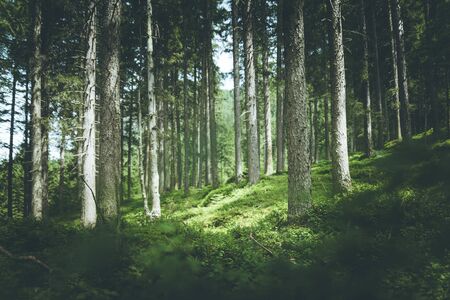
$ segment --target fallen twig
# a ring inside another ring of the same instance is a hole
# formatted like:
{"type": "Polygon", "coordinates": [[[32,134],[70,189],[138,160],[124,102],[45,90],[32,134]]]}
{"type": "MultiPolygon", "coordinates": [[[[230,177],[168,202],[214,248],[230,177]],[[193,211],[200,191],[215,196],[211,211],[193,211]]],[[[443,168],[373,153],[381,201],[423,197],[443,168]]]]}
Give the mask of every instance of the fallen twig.
{"type": "Polygon", "coordinates": [[[48,271],[51,272],[52,270],[48,265],[40,260],[34,256],[18,256],[14,255],[3,247],[1,245],[0,248],[0,252],[1,252],[12,259],[20,260],[31,261],[37,264],[38,264],[44,268],[48,271]]]}
{"type": "Polygon", "coordinates": [[[251,232],[249,236],[250,238],[251,239],[259,246],[266,251],[272,256],[274,256],[274,253],[269,249],[262,244],[253,237],[253,233],[251,232]]]}

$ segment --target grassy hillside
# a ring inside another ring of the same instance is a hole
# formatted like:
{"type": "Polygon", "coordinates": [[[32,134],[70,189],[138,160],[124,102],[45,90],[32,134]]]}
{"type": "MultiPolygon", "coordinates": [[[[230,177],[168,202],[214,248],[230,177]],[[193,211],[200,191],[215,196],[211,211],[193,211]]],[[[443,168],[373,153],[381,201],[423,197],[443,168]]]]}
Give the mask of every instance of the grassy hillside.
{"type": "Polygon", "coordinates": [[[265,178],[255,186],[226,184],[215,190],[208,189],[192,190],[188,198],[177,192],[165,195],[162,201],[163,219],[156,221],[145,219],[140,199],[123,204],[123,225],[118,235],[104,228],[91,232],[81,231],[76,219],[70,220],[66,216],[51,224],[10,223],[0,227],[0,244],[16,255],[34,255],[50,266],[51,272],[30,261],[15,259],[0,254],[0,299],[7,299],[294,299],[449,299],[450,293],[450,140],[428,146],[421,138],[408,144],[391,144],[374,158],[367,160],[356,154],[351,159],[351,171],[354,182],[352,193],[332,197],[329,162],[321,162],[313,167],[313,182],[314,208],[297,224],[288,224],[287,219],[287,175],[277,175],[265,178]]]}

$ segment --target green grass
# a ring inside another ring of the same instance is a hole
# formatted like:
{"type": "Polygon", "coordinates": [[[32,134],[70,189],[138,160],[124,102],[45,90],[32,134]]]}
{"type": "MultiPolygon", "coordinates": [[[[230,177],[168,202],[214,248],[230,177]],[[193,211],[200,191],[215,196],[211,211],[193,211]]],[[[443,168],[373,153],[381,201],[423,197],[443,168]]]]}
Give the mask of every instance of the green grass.
{"type": "Polygon", "coordinates": [[[313,166],[313,207],[300,222],[291,225],[287,220],[287,174],[265,177],[255,186],[226,184],[217,189],[192,189],[188,198],[178,191],[162,196],[162,219],[153,222],[145,218],[140,200],[128,202],[122,207],[123,222],[119,234],[100,228],[93,231],[83,231],[74,217],[43,224],[12,222],[0,227],[0,245],[19,255],[35,255],[53,267],[51,274],[31,262],[15,261],[0,254],[0,299],[286,299],[449,299],[450,292],[450,141],[441,141],[429,146],[418,138],[409,143],[390,143],[372,159],[364,159],[360,153],[351,156],[352,192],[334,196],[332,192],[329,162],[323,161],[313,166]]]}

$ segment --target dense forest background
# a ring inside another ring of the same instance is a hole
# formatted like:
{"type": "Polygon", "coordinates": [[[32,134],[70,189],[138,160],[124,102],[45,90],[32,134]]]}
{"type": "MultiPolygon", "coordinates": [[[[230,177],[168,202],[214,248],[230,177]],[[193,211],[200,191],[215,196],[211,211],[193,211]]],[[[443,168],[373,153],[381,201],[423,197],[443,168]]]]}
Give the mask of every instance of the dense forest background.
{"type": "Polygon", "coordinates": [[[0,299],[22,299],[209,298],[241,298],[444,299],[450,297],[449,213],[450,179],[450,0],[342,0],[307,1],[299,0],[81,0],[0,0],[0,269],[0,299]],[[229,64],[230,74],[220,70],[222,65],[229,64]],[[224,63],[223,51],[233,59],[224,63]]]}

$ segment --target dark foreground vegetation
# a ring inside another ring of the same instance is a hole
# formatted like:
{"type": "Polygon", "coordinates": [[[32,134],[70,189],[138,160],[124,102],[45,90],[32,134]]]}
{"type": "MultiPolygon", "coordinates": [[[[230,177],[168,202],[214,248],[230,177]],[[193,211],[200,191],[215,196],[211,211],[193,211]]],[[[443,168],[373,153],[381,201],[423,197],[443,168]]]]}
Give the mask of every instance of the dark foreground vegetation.
{"type": "Polygon", "coordinates": [[[0,244],[14,256],[0,255],[0,299],[9,299],[449,299],[450,292],[450,140],[434,142],[417,135],[411,143],[389,144],[373,158],[367,160],[357,153],[351,157],[352,176],[354,180],[353,191],[332,197],[330,166],[325,160],[313,166],[313,184],[314,206],[298,224],[287,223],[287,175],[277,175],[264,178],[254,186],[226,184],[215,190],[208,189],[192,190],[188,198],[180,191],[165,195],[162,200],[163,218],[152,221],[145,217],[141,201],[137,199],[123,204],[121,228],[117,234],[102,226],[92,230],[83,230],[77,214],[64,213],[43,223],[13,221],[0,225],[0,244]],[[18,259],[23,255],[31,255],[45,263],[49,269],[30,259],[18,259]]]}

